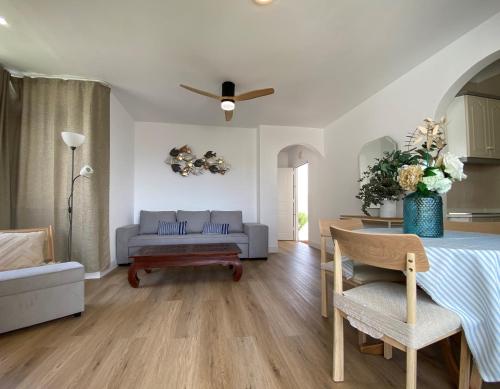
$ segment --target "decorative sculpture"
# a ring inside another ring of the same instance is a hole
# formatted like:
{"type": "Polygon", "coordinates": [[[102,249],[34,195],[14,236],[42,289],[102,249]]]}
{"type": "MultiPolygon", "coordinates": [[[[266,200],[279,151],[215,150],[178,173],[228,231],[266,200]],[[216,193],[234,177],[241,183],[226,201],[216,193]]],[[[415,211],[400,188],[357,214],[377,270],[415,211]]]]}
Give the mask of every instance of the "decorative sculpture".
{"type": "Polygon", "coordinates": [[[207,171],[211,172],[213,174],[219,174],[223,175],[231,168],[222,157],[217,157],[216,153],[210,150],[204,154],[203,158],[199,158],[193,154],[191,148],[186,145],[179,148],[174,148],[170,150],[169,155],[165,163],[171,166],[172,171],[179,174],[184,177],[191,175],[199,175],[207,171]]]}

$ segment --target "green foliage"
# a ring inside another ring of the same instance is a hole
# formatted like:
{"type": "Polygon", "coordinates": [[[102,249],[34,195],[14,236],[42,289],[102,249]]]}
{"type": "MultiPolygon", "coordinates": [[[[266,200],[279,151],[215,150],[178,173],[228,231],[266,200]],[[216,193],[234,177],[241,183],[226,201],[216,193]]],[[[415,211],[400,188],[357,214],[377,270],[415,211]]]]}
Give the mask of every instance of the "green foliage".
{"type": "Polygon", "coordinates": [[[408,151],[395,150],[390,152],[385,152],[382,158],[376,159],[374,164],[368,167],[358,182],[364,182],[356,198],[362,200],[362,211],[369,216],[368,208],[373,205],[381,205],[384,200],[398,200],[400,196],[404,194],[404,190],[400,186],[397,180],[399,167],[406,165],[417,165],[419,160],[420,155],[415,155],[408,151]]]}
{"type": "Polygon", "coordinates": [[[298,229],[299,231],[307,224],[308,220],[308,215],[304,212],[299,212],[297,216],[298,216],[298,229]]]}

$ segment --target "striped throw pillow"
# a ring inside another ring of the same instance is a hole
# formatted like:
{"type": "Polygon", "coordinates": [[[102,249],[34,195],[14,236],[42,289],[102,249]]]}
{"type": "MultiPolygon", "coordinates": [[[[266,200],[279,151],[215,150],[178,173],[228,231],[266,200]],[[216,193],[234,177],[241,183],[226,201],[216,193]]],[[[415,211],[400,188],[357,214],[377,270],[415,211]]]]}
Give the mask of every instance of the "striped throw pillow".
{"type": "Polygon", "coordinates": [[[185,235],[186,233],[187,225],[187,221],[177,222],[173,222],[159,221],[158,228],[158,235],[185,235]]]}
{"type": "Polygon", "coordinates": [[[212,223],[206,222],[204,224],[202,233],[205,234],[228,234],[229,232],[229,224],[227,223],[212,223]]]}

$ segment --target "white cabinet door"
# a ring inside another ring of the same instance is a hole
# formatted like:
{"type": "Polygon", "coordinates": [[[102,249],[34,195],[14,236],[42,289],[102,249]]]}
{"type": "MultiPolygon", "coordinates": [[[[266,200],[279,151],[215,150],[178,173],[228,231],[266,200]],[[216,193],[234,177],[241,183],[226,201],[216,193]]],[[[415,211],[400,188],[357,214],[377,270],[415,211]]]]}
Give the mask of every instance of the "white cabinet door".
{"type": "Polygon", "coordinates": [[[489,128],[488,130],[489,123],[487,101],[489,99],[475,96],[466,96],[467,102],[468,135],[469,147],[469,156],[474,157],[490,157],[489,145],[490,141],[489,136],[489,128]]]}
{"type": "Polygon", "coordinates": [[[488,99],[489,126],[489,144],[488,146],[489,156],[493,158],[500,158],[500,100],[488,99]]]}
{"type": "Polygon", "coordinates": [[[294,232],[295,228],[294,215],[294,168],[278,168],[278,240],[294,240],[294,232]]]}

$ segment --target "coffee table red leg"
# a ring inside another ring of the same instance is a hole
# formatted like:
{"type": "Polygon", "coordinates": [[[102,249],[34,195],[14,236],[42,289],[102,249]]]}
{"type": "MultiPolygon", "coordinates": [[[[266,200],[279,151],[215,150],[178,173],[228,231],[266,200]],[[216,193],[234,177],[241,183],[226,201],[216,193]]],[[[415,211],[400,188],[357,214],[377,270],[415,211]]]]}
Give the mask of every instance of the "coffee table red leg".
{"type": "Polygon", "coordinates": [[[237,282],[238,281],[240,280],[242,275],[243,269],[241,263],[237,263],[239,264],[234,264],[233,269],[233,281],[237,282]]]}
{"type": "Polygon", "coordinates": [[[128,279],[129,283],[132,287],[137,288],[139,287],[139,279],[137,276],[137,270],[138,270],[135,264],[131,264],[128,271],[128,279]]]}

